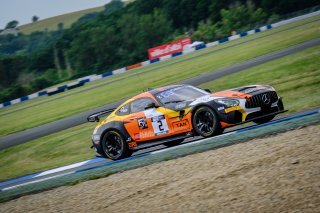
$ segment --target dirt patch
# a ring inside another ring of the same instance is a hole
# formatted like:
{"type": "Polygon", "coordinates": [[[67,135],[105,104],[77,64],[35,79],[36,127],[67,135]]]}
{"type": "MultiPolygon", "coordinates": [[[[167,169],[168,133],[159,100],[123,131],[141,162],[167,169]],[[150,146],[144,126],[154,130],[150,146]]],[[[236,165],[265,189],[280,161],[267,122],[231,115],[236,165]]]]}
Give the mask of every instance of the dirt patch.
{"type": "Polygon", "coordinates": [[[149,212],[320,212],[320,126],[310,126],[305,128],[291,131],[267,138],[252,140],[245,143],[180,158],[112,175],[106,178],[86,182],[73,186],[63,187],[37,194],[25,196],[15,200],[0,204],[0,212],[149,212]]]}

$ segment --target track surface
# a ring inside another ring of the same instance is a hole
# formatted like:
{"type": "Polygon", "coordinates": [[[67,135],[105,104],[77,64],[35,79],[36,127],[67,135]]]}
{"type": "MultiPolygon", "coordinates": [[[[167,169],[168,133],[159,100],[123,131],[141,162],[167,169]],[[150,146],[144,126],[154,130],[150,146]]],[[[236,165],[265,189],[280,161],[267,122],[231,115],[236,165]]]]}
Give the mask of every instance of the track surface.
{"type": "MultiPolygon", "coordinates": [[[[85,112],[60,120],[46,124],[41,126],[16,133],[6,136],[0,138],[0,150],[13,146],[24,143],[31,140],[66,129],[72,127],[85,123],[87,116],[96,112],[117,107],[124,101],[122,100],[85,112]]],[[[189,79],[183,81],[179,83],[195,85],[194,86],[208,82],[230,74],[238,72],[267,62],[276,59],[289,55],[320,44],[320,39],[313,39],[313,40],[306,42],[290,47],[265,55],[240,63],[215,71],[189,79]]]]}
{"type": "MultiPolygon", "coordinates": [[[[108,159],[100,158],[93,158],[92,160],[76,163],[71,165],[53,169],[47,171],[25,176],[18,178],[2,182],[0,182],[0,191],[3,191],[23,185],[28,185],[36,182],[40,182],[57,177],[65,175],[79,172],[99,167],[103,167],[111,165],[121,161],[112,161],[108,159]]],[[[236,134],[240,132],[246,132],[255,129],[263,128],[270,125],[277,123],[292,121],[296,119],[314,114],[320,113],[320,109],[310,110],[310,111],[295,113],[291,115],[282,118],[276,119],[271,122],[264,124],[256,125],[251,123],[246,126],[242,125],[225,132],[223,135],[232,134],[236,134]]],[[[161,150],[165,151],[167,147],[160,145],[147,149],[141,150],[135,153],[133,157],[123,160],[128,161],[135,158],[142,158],[148,154],[152,154],[152,152],[161,150]]],[[[201,143],[203,139],[202,137],[194,137],[185,141],[183,144],[185,144],[196,141],[201,143]]]]}

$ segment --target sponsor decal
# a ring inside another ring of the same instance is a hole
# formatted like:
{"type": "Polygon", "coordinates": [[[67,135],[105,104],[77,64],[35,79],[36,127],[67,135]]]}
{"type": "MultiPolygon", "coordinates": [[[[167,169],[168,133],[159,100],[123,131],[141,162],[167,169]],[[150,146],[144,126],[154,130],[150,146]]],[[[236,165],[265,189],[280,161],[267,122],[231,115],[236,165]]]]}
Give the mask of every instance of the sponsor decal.
{"type": "Polygon", "coordinates": [[[140,134],[139,133],[135,133],[134,136],[135,141],[136,140],[140,140],[140,134]]]}
{"type": "Polygon", "coordinates": [[[221,111],[225,109],[223,106],[221,107],[219,107],[218,110],[221,111]]]}
{"type": "Polygon", "coordinates": [[[128,144],[129,148],[132,148],[137,146],[137,143],[135,142],[131,142],[129,143],[128,144]]]}
{"type": "Polygon", "coordinates": [[[126,142],[130,142],[132,140],[131,137],[128,137],[126,141],[126,142]]]}
{"type": "Polygon", "coordinates": [[[173,42],[169,44],[165,44],[155,47],[148,49],[148,55],[150,60],[151,60],[162,57],[163,56],[170,55],[178,52],[182,52],[184,47],[185,46],[191,44],[191,39],[189,38],[183,38],[185,39],[178,40],[173,42]]]}
{"type": "Polygon", "coordinates": [[[159,97],[157,98],[162,99],[168,97],[174,94],[175,94],[173,90],[169,90],[162,92],[156,96],[159,97]]]}
{"type": "Polygon", "coordinates": [[[121,107],[119,111],[121,113],[127,113],[128,111],[128,105],[124,105],[126,106],[121,107]]]}
{"type": "Polygon", "coordinates": [[[148,127],[147,121],[145,117],[137,119],[138,125],[140,130],[141,129],[147,129],[148,127]]]}
{"type": "Polygon", "coordinates": [[[175,131],[180,131],[185,129],[189,127],[188,122],[187,120],[181,120],[183,121],[175,122],[173,123],[173,127],[175,131]]]}
{"type": "Polygon", "coordinates": [[[186,103],[178,103],[175,107],[175,109],[179,109],[184,108],[186,107],[186,103]]]}

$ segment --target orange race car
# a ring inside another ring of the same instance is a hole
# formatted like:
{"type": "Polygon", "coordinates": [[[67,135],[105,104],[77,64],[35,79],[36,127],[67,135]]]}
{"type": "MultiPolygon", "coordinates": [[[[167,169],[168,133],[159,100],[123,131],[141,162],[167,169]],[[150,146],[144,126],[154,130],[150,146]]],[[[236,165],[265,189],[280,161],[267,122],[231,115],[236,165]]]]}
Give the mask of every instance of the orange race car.
{"type": "Polygon", "coordinates": [[[222,133],[225,128],[251,121],[258,123],[264,123],[273,119],[275,115],[280,113],[285,112],[282,101],[272,86],[253,85],[232,89],[220,92],[212,93],[208,90],[204,90],[188,85],[170,85],[145,92],[133,97],[122,104],[114,110],[109,110],[97,113],[89,116],[88,121],[97,121],[99,122],[94,131],[92,137],[93,147],[96,151],[96,155],[109,158],[115,160],[130,156],[134,151],[140,149],[161,144],[168,146],[173,146],[182,142],[185,138],[198,135],[205,137],[210,137],[222,133]],[[111,112],[109,116],[100,122],[98,117],[111,112]]]}

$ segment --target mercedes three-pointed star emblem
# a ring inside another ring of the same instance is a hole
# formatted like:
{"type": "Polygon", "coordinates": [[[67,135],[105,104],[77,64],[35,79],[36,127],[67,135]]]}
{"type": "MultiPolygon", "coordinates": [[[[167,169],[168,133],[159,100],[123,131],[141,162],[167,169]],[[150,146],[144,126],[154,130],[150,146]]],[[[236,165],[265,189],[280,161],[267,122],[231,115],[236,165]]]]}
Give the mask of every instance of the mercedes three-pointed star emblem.
{"type": "Polygon", "coordinates": [[[262,99],[263,103],[265,104],[269,104],[270,103],[270,99],[268,95],[267,94],[263,94],[262,99]]]}

